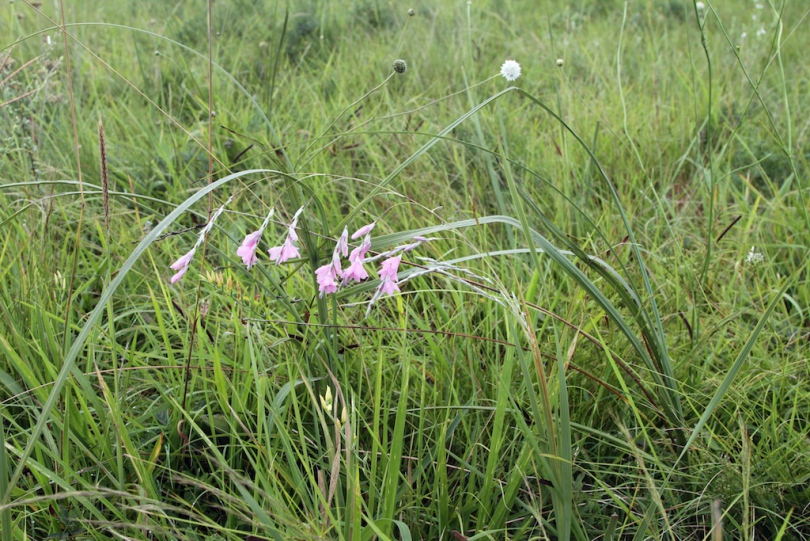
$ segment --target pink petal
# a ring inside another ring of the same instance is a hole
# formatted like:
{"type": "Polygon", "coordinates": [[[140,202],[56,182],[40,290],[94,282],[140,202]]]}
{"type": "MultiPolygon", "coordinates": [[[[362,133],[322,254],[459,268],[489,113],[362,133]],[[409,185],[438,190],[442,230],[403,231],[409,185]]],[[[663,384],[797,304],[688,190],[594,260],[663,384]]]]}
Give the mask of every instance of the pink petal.
{"type": "Polygon", "coordinates": [[[180,280],[188,270],[188,266],[184,266],[175,274],[171,277],[170,282],[173,284],[180,280]]]}
{"type": "Polygon", "coordinates": [[[375,228],[376,222],[372,223],[364,226],[357,230],[351,237],[352,240],[356,240],[358,238],[367,234],[375,228]]]}
{"type": "Polygon", "coordinates": [[[330,284],[321,284],[319,288],[320,296],[323,297],[323,295],[330,294],[337,292],[337,284],[333,282],[330,284]]]}
{"type": "Polygon", "coordinates": [[[271,247],[268,251],[271,261],[275,261],[278,265],[279,261],[278,262],[279,258],[280,257],[283,246],[278,246],[276,247],[271,247]]]}
{"type": "Polygon", "coordinates": [[[174,263],[169,267],[174,270],[178,270],[184,267],[187,267],[191,261],[196,251],[196,247],[189,251],[189,252],[182,256],[174,263]]]}
{"type": "Polygon", "coordinates": [[[300,253],[298,248],[293,244],[291,239],[289,236],[287,240],[283,245],[278,259],[278,263],[283,263],[289,259],[294,258],[300,257],[300,253]]]}
{"type": "Polygon", "coordinates": [[[348,253],[348,232],[347,228],[344,228],[343,232],[338,240],[334,253],[336,254],[340,254],[344,257],[347,257],[348,253]]]}
{"type": "Polygon", "coordinates": [[[255,254],[263,231],[259,230],[247,235],[240,246],[236,251],[237,255],[241,257],[248,270],[250,269],[252,265],[256,264],[258,260],[255,254]]]}
{"type": "Polygon", "coordinates": [[[335,281],[337,274],[332,264],[327,264],[316,269],[315,273],[317,278],[317,282],[319,286],[320,297],[323,297],[323,295],[333,293],[337,291],[337,284],[335,281]]]}
{"type": "Polygon", "coordinates": [[[389,295],[393,295],[395,292],[399,292],[400,290],[396,282],[388,279],[384,279],[380,285],[380,292],[381,296],[389,295]]]}
{"type": "Polygon", "coordinates": [[[354,280],[359,282],[368,278],[368,272],[364,269],[362,261],[353,261],[348,269],[343,272],[342,277],[345,280],[354,280]]]}
{"type": "Polygon", "coordinates": [[[241,257],[248,270],[255,264],[258,262],[256,255],[257,244],[252,246],[240,246],[237,250],[237,255],[241,257]]]}
{"type": "Polygon", "coordinates": [[[257,245],[263,232],[259,230],[252,233],[248,234],[242,242],[240,247],[253,247],[257,245]]]}
{"type": "Polygon", "coordinates": [[[335,273],[332,264],[326,264],[316,269],[315,273],[317,278],[319,282],[324,279],[328,277],[334,277],[335,273]]]}
{"type": "Polygon", "coordinates": [[[384,260],[381,265],[382,267],[379,272],[380,279],[387,278],[391,280],[396,281],[397,277],[398,268],[400,264],[402,256],[400,255],[384,260]]]}
{"type": "Polygon", "coordinates": [[[335,253],[334,252],[331,265],[335,271],[337,275],[341,275],[343,271],[342,270],[342,266],[340,260],[339,254],[335,253]]]}
{"type": "Polygon", "coordinates": [[[364,259],[366,254],[371,247],[371,243],[370,239],[367,235],[359,247],[354,248],[349,256],[349,261],[354,262],[358,260],[362,263],[364,259]]]}

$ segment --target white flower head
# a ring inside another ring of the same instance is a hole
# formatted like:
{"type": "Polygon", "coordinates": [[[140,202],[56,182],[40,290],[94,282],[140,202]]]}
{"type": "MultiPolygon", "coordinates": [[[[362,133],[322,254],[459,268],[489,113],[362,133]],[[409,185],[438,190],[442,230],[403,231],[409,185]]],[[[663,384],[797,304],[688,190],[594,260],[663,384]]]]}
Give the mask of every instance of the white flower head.
{"type": "Polygon", "coordinates": [[[704,2],[697,1],[695,5],[696,5],[697,10],[702,11],[705,9],[705,5],[704,2]]]}
{"type": "Polygon", "coordinates": [[[745,261],[748,264],[756,265],[764,262],[765,258],[763,254],[756,251],[753,245],[748,253],[747,253],[745,261]]]}
{"type": "Polygon", "coordinates": [[[500,70],[500,74],[508,81],[513,81],[517,79],[521,74],[521,69],[520,64],[513,60],[508,60],[503,63],[500,70]]]}

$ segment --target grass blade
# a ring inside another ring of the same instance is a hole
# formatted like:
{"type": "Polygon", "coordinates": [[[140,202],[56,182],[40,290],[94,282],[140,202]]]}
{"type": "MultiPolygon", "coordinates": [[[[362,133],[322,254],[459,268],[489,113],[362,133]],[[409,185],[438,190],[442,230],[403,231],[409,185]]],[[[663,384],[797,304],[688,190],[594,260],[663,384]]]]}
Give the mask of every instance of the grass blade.
{"type": "Polygon", "coordinates": [[[8,503],[14,486],[21,476],[27,461],[37,444],[38,440],[49,420],[50,413],[59,399],[62,390],[75,363],[95,325],[101,317],[114,293],[133,266],[160,234],[192,205],[209,193],[234,180],[250,174],[263,173],[279,173],[272,170],[258,169],[260,170],[247,170],[229,175],[207,186],[188,198],[150,231],[133,251],[119,270],[110,285],[104,290],[98,303],[85,322],[80,333],[73,342],[64,360],[47,400],[38,414],[38,420],[29,437],[28,442],[11,477],[7,488],[0,498],[0,505],[8,503]]]}
{"type": "Polygon", "coordinates": [[[810,256],[810,250],[805,255],[803,261],[785,281],[782,287],[772,300],[760,318],[719,387],[708,404],[691,434],[673,467],[673,471],[688,451],[730,387],[734,379],[739,372],[752,348],[776,307],[783,302],[783,297],[787,290],[802,271],[805,264],[810,256]]]}

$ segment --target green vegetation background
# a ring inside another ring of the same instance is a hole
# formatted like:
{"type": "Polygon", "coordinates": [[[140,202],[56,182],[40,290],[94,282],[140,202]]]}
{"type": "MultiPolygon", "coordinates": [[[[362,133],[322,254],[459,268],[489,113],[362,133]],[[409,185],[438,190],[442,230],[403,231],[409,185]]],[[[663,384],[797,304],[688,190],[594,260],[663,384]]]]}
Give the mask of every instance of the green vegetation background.
{"type": "Polygon", "coordinates": [[[68,75],[57,2],[15,1],[0,9],[0,403],[0,539],[778,539],[810,537],[810,438],[808,233],[808,11],[801,1],[718,0],[702,10],[685,1],[491,0],[429,2],[216,0],[211,11],[214,119],[209,133],[208,11],[204,1],[65,1],[71,68],[68,75]],[[383,299],[364,317],[369,288],[357,287],[326,303],[315,300],[310,266],[331,252],[330,238],[351,211],[350,229],[378,219],[375,249],[407,239],[399,233],[437,225],[433,240],[403,266],[424,264],[416,256],[457,263],[476,274],[464,282],[433,273],[407,283],[400,296],[383,299]],[[169,286],[169,264],[190,248],[208,214],[207,196],[184,213],[129,268],[96,323],[84,324],[139,242],[178,205],[207,184],[211,135],[215,180],[238,174],[214,194],[214,205],[236,196],[182,283],[169,286]],[[273,268],[262,253],[260,266],[247,274],[233,252],[273,206],[277,213],[263,249],[276,242],[304,195],[318,199],[307,211],[312,248],[300,263],[273,268]],[[436,141],[432,137],[510,83],[495,75],[506,58],[521,62],[520,89],[501,95],[436,141]],[[570,254],[571,269],[546,252],[532,258],[525,248],[541,246],[525,225],[570,254]],[[105,129],[109,198],[102,196],[98,124],[105,129]],[[643,346],[639,350],[587,283],[603,294],[643,346]],[[563,118],[598,160],[615,188],[614,194],[586,149],[538,101],[563,118]],[[624,279],[611,278],[579,254],[600,257],[624,279]],[[414,153],[420,154],[368,201],[376,186],[414,153]],[[395,57],[407,61],[408,70],[385,81],[395,57]],[[670,389],[643,359],[648,358],[675,382],[670,389]],[[90,333],[74,358],[68,353],[84,328],[90,333]],[[765,256],[760,265],[745,261],[750,250],[765,256]],[[246,174],[256,168],[284,173],[246,174]]]}

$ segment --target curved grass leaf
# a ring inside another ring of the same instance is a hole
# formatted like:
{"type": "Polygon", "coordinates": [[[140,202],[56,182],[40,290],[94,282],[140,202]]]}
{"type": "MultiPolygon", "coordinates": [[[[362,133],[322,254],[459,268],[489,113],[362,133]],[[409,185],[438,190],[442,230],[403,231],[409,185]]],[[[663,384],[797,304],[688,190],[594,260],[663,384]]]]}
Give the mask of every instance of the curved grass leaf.
{"type": "Polygon", "coordinates": [[[231,174],[207,186],[188,198],[153,228],[133,251],[121,267],[110,284],[103,292],[96,307],[90,314],[67,354],[49,396],[38,415],[38,420],[29,437],[28,442],[11,477],[7,488],[0,499],[0,504],[8,503],[12,490],[21,475],[27,461],[38,442],[39,438],[48,422],[50,413],[59,399],[62,390],[75,363],[95,325],[100,319],[113,295],[133,266],[160,234],[192,205],[211,192],[233,180],[247,175],[259,173],[281,173],[277,171],[265,169],[254,169],[231,174]]]}
{"type": "Polygon", "coordinates": [[[787,279],[780,290],[774,297],[759,320],[756,326],[749,336],[740,352],[697,423],[673,467],[673,471],[692,445],[730,387],[759,336],[776,307],[782,302],[784,294],[801,272],[810,257],[810,251],[808,251],[802,262],[787,279]]]}

